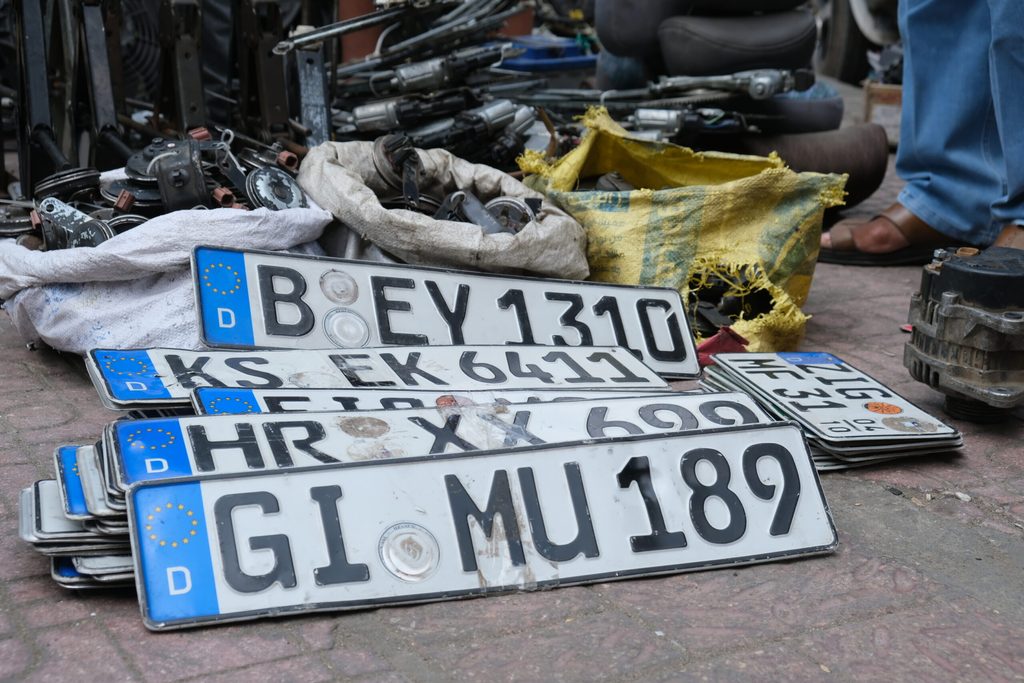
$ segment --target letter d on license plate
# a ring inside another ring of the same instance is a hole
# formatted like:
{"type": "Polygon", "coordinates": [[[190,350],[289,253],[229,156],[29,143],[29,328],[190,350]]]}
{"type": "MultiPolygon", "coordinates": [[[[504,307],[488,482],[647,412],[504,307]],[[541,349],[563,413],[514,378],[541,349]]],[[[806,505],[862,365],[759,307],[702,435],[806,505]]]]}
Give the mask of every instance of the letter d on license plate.
{"type": "Polygon", "coordinates": [[[261,252],[246,252],[198,246],[192,256],[202,340],[211,347],[320,349],[386,346],[489,345],[622,346],[664,378],[696,377],[699,371],[693,340],[679,293],[673,289],[520,277],[261,252]]]}
{"type": "Polygon", "coordinates": [[[148,628],[157,630],[307,611],[334,610],[438,600],[502,591],[526,590],[733,565],[831,552],[837,541],[830,514],[799,428],[790,423],[673,435],[653,435],[465,455],[432,456],[260,474],[230,475],[138,485],[129,492],[129,517],[140,599],[148,628]]]}

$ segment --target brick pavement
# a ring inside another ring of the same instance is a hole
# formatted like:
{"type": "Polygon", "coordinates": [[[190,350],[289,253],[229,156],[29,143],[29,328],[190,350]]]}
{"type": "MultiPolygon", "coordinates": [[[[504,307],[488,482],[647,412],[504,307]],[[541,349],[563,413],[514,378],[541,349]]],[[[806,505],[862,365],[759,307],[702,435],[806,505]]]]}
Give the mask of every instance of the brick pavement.
{"type": "MultiPolygon", "coordinates": [[[[56,444],[93,441],[113,414],[99,406],[79,361],[47,351],[26,351],[5,316],[0,321],[0,680],[271,680],[434,681],[459,680],[588,681],[767,680],[1024,681],[1024,409],[1002,426],[982,428],[959,422],[967,444],[962,458],[933,457],[822,477],[840,535],[839,552],[828,557],[552,591],[332,615],[301,617],[156,635],[144,630],[133,592],[69,593],[50,583],[47,562],[16,538],[17,491],[38,478],[51,476],[51,453],[56,444]],[[968,503],[951,493],[968,493],[968,503]]],[[[813,315],[803,349],[831,351],[846,358],[927,409],[939,413],[941,397],[910,379],[901,362],[903,335],[898,329],[919,279],[917,268],[857,269],[821,265],[806,310],[813,315]]],[[[861,210],[867,212],[886,206],[896,193],[891,181],[861,210]]]]}
{"type": "MultiPolygon", "coordinates": [[[[1024,680],[1024,424],[1024,410],[1003,426],[981,428],[960,422],[967,448],[961,458],[931,458],[822,477],[841,538],[840,551],[831,557],[553,591],[334,615],[314,616],[157,635],[144,630],[132,592],[71,594],[50,583],[46,561],[15,538],[17,492],[36,478],[50,475],[52,448],[62,442],[88,442],[114,414],[100,407],[78,360],[48,351],[27,351],[5,318],[0,323],[0,543],[0,679],[45,680],[53,678],[164,681],[199,679],[432,681],[439,680],[677,680],[682,677],[736,680],[793,679],[1024,680]],[[968,493],[967,503],[949,493],[968,493]]],[[[832,351],[848,359],[931,411],[940,411],[941,397],[911,379],[901,365],[902,323],[918,269],[854,269],[820,265],[807,309],[813,316],[803,348],[832,351]]]]}

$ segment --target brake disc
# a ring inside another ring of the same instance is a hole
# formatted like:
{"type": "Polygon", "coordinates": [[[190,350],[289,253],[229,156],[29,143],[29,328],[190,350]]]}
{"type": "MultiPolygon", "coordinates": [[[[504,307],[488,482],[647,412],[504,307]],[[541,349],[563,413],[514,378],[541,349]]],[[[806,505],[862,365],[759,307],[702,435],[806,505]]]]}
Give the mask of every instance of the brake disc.
{"type": "Polygon", "coordinates": [[[0,204],[0,237],[14,237],[31,232],[33,228],[28,210],[23,207],[12,205],[0,204]]]}
{"type": "Polygon", "coordinates": [[[56,197],[66,202],[82,192],[94,191],[99,188],[100,180],[100,172],[93,168],[75,168],[58,172],[46,177],[36,184],[34,195],[36,199],[40,201],[50,197],[56,197]]]}

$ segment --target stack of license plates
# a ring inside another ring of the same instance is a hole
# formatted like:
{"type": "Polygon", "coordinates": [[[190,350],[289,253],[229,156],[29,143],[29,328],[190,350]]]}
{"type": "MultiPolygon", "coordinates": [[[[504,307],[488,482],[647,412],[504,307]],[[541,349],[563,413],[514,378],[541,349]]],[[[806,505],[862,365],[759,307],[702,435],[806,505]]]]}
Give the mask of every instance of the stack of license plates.
{"type": "Polygon", "coordinates": [[[713,355],[715,365],[706,368],[702,382],[707,388],[748,392],[767,411],[780,419],[794,420],[803,428],[812,448],[812,455],[819,470],[847,468],[906,457],[954,451],[962,447],[962,437],[958,431],[917,407],[881,383],[837,357],[827,353],[735,353],[713,355]]]}
{"type": "Polygon", "coordinates": [[[776,421],[744,392],[686,393],[672,391],[665,379],[695,378],[700,372],[680,297],[674,290],[520,278],[199,247],[192,260],[206,352],[167,349],[93,350],[86,362],[104,405],[133,413],[106,426],[96,445],[57,448],[56,477],[24,491],[20,535],[53,559],[53,578],[69,589],[135,583],[147,627],[157,630],[320,610],[340,610],[545,588],[829,553],[836,548],[837,536],[802,432],[795,423],[776,421]]]}

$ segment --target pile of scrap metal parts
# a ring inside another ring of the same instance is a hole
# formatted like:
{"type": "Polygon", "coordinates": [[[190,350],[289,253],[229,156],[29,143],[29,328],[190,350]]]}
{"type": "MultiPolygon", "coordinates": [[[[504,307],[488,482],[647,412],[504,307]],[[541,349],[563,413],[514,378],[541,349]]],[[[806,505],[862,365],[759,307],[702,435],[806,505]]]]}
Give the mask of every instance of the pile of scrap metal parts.
{"type": "Polygon", "coordinates": [[[498,196],[484,204],[470,189],[455,190],[442,197],[432,196],[421,191],[422,163],[410,138],[403,135],[391,134],[376,139],[373,149],[373,162],[378,174],[394,193],[379,198],[384,207],[411,210],[431,216],[435,219],[470,223],[479,226],[484,234],[517,233],[528,223],[535,219],[541,205],[541,199],[498,196]]]}
{"type": "MultiPolygon", "coordinates": [[[[573,117],[590,105],[606,105],[630,128],[666,140],[685,128],[746,130],[743,114],[707,107],[713,101],[757,100],[811,86],[811,73],[769,70],[702,78],[667,77],[640,90],[612,92],[547,87],[554,76],[585,81],[593,64],[593,33],[578,17],[561,21],[550,3],[541,3],[538,19],[577,38],[549,36],[556,54],[571,54],[564,60],[549,58],[547,37],[502,38],[499,30],[531,4],[512,0],[427,0],[377,3],[375,12],[316,28],[289,29],[284,10],[288,0],[239,0],[231,13],[221,1],[175,0],[0,0],[12,12],[16,72],[8,103],[15,122],[20,182],[10,184],[0,215],[0,236],[19,237],[26,246],[48,249],[93,245],[165,211],[222,207],[283,209],[307,204],[293,177],[308,147],[327,141],[370,140],[396,133],[413,148],[444,148],[463,158],[510,171],[525,148],[560,154],[576,143],[582,130],[573,117]],[[215,80],[203,58],[204,15],[221,10],[231,16],[230,52],[238,56],[215,80]],[[370,27],[382,28],[375,53],[343,62],[336,59],[338,37],[370,27]],[[544,54],[544,68],[531,72],[527,56],[544,54]]],[[[413,204],[432,215],[475,222],[488,231],[507,231],[529,220],[531,207],[520,202],[484,208],[469,193],[459,191],[447,197],[416,197],[413,204]]],[[[396,207],[409,208],[408,192],[397,191],[396,207]]]]}
{"type": "Polygon", "coordinates": [[[932,263],[924,268],[920,291],[912,296],[909,320],[913,327],[911,340],[905,346],[904,363],[914,378],[946,394],[946,411],[954,417],[980,422],[997,422],[1006,418],[1012,409],[1024,403],[1024,250],[994,246],[982,251],[972,248],[938,250],[932,263]]]}

